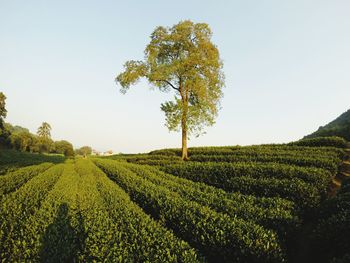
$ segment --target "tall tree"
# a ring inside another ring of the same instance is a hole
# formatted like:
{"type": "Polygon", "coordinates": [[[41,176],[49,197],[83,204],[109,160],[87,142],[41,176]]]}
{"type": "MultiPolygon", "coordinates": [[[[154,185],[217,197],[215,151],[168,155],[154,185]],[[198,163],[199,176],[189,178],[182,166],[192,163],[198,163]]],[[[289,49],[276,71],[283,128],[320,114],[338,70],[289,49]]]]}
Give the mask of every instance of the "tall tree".
{"type": "Polygon", "coordinates": [[[89,146],[84,146],[76,150],[76,153],[79,155],[83,155],[85,159],[89,154],[90,156],[92,152],[92,148],[89,146]]]}
{"type": "Polygon", "coordinates": [[[38,128],[37,133],[39,137],[46,139],[51,138],[51,127],[49,123],[45,122],[43,122],[41,126],[38,128]]]}
{"type": "Polygon", "coordinates": [[[6,128],[6,124],[4,120],[5,119],[7,115],[6,104],[6,95],[5,97],[4,93],[0,92],[0,147],[8,147],[10,143],[10,138],[9,140],[10,133],[6,128]]]}
{"type": "Polygon", "coordinates": [[[3,92],[0,92],[0,129],[3,129],[4,125],[4,117],[5,119],[7,115],[6,104],[6,97],[3,92]]]}
{"type": "Polygon", "coordinates": [[[182,159],[188,159],[187,140],[189,135],[194,134],[198,136],[203,133],[204,126],[210,126],[214,124],[220,104],[220,100],[223,95],[222,88],[224,85],[224,75],[222,71],[223,64],[220,58],[218,49],[211,41],[212,32],[207,24],[203,23],[194,23],[190,21],[183,21],[171,27],[157,27],[151,35],[151,40],[145,50],[145,59],[142,61],[127,61],[124,65],[124,71],[117,76],[116,80],[121,86],[121,92],[125,93],[131,85],[136,84],[140,78],[145,77],[149,83],[164,92],[175,91],[175,96],[174,101],[168,101],[160,105],[162,111],[164,111],[166,118],[166,125],[170,131],[182,131],[182,159]]]}
{"type": "Polygon", "coordinates": [[[71,157],[74,156],[74,151],[73,146],[70,142],[63,140],[59,141],[54,142],[54,152],[57,153],[63,154],[67,157],[71,157]]]}

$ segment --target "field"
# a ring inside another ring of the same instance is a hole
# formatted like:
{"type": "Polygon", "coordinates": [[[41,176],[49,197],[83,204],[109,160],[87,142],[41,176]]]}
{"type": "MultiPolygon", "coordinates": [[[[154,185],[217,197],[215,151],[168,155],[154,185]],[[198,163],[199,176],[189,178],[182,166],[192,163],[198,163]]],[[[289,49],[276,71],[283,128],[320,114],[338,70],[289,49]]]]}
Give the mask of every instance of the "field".
{"type": "Polygon", "coordinates": [[[189,149],[189,162],[180,161],[180,149],[168,149],[158,150],[145,154],[67,159],[57,155],[53,156],[5,151],[0,151],[0,257],[2,262],[94,262],[296,262],[347,262],[350,257],[349,226],[350,218],[350,184],[344,171],[348,170],[346,142],[335,138],[322,139],[310,139],[290,144],[249,146],[201,147],[189,149]],[[339,191],[337,181],[341,173],[343,183],[339,191]]]}

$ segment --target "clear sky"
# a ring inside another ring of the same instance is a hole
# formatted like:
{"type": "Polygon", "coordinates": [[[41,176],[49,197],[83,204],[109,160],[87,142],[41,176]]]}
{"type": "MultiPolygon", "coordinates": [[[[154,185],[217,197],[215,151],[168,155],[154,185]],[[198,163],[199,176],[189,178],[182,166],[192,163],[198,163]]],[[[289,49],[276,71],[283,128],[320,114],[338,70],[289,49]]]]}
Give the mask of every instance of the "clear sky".
{"type": "Polygon", "coordinates": [[[226,83],[222,105],[216,125],[207,129],[207,135],[189,140],[190,146],[277,143],[296,140],[332,120],[350,107],[350,0],[297,0],[289,1],[273,0],[217,1],[191,0],[165,1],[160,0],[138,1],[75,1],[35,1],[0,0],[0,90],[7,95],[8,122],[26,127],[34,133],[43,120],[49,122],[53,128],[52,133],[54,140],[65,139],[71,141],[75,147],[89,145],[98,150],[113,150],[117,152],[142,152],[165,147],[180,147],[181,133],[168,132],[164,124],[164,114],[160,110],[160,104],[174,95],[149,89],[146,80],[135,86],[125,95],[120,94],[114,80],[126,60],[143,58],[143,52],[151,33],[158,25],[171,26],[185,19],[208,23],[213,31],[213,41],[219,48],[224,64],[226,83]]]}

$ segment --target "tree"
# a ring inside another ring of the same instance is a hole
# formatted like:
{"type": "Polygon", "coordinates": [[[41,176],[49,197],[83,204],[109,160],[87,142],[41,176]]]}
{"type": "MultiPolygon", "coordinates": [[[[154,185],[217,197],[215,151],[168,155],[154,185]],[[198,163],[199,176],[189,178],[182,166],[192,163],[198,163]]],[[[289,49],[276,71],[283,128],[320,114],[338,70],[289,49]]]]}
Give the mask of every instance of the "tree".
{"type": "Polygon", "coordinates": [[[137,83],[140,78],[145,77],[151,85],[159,89],[163,92],[175,91],[175,96],[174,101],[168,101],[160,105],[162,111],[164,111],[166,118],[166,125],[170,131],[177,131],[182,130],[182,159],[188,159],[187,144],[188,137],[192,134],[198,136],[203,133],[204,126],[210,126],[214,124],[220,104],[220,100],[223,95],[222,90],[224,83],[224,75],[222,71],[222,64],[217,47],[211,41],[212,33],[208,25],[204,23],[194,23],[190,21],[183,21],[170,28],[161,27],[157,27],[151,35],[151,40],[145,50],[145,59],[142,61],[127,61],[124,65],[124,72],[120,73],[116,78],[116,82],[120,84],[122,93],[126,93],[130,86],[137,83]]]}
{"type": "Polygon", "coordinates": [[[67,157],[71,157],[74,156],[74,150],[72,144],[67,141],[63,140],[59,141],[54,142],[54,149],[55,153],[63,154],[67,157]]]}
{"type": "Polygon", "coordinates": [[[39,148],[39,152],[42,153],[46,152],[46,153],[50,152],[53,146],[53,142],[51,139],[51,129],[52,129],[49,123],[45,122],[44,121],[40,127],[39,127],[37,131],[37,135],[39,136],[38,143],[39,148]]]}
{"type": "Polygon", "coordinates": [[[0,145],[7,146],[7,145],[9,142],[9,138],[10,134],[8,130],[6,128],[4,119],[5,119],[7,115],[6,104],[6,97],[3,92],[0,92],[0,145]]]}
{"type": "Polygon", "coordinates": [[[2,119],[6,118],[7,114],[7,111],[5,107],[6,105],[6,97],[3,92],[0,92],[0,122],[3,127],[3,124],[4,120],[2,119]]]}
{"type": "Polygon", "coordinates": [[[85,158],[87,155],[91,155],[92,151],[92,148],[89,146],[84,146],[76,150],[76,153],[80,155],[83,155],[85,158]]]}
{"type": "Polygon", "coordinates": [[[52,129],[49,123],[45,122],[43,122],[41,126],[38,128],[37,133],[39,137],[44,138],[51,138],[51,129],[52,129]]]}
{"type": "Polygon", "coordinates": [[[35,136],[27,131],[20,131],[11,134],[10,137],[12,147],[20,151],[31,151],[31,148],[36,142],[35,136]]]}

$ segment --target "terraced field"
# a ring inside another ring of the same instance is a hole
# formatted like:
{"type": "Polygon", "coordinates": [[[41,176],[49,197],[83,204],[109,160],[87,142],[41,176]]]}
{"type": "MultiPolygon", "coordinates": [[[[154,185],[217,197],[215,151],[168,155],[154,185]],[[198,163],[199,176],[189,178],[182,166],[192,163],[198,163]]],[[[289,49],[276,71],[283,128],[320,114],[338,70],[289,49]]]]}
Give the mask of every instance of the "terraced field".
{"type": "Polygon", "coordinates": [[[281,262],[305,262],[315,253],[317,246],[325,247],[325,257],[320,256],[319,262],[347,259],[350,252],[350,246],[346,240],[349,229],[346,223],[349,217],[349,184],[345,182],[336,197],[328,198],[332,183],[347,157],[346,151],[337,144],[317,145],[267,145],[244,147],[206,147],[190,149],[190,161],[184,163],[178,158],[179,150],[175,149],[160,150],[141,155],[118,155],[107,158],[60,160],[37,155],[32,163],[12,154],[11,162],[1,159],[3,169],[0,178],[0,257],[2,262],[101,262],[281,262]],[[300,256],[300,238],[310,240],[309,249],[300,256]],[[336,253],[326,249],[335,245],[332,240],[342,244],[336,253]],[[338,225],[336,239],[331,234],[333,224],[338,225]],[[306,224],[310,228],[308,232],[303,229],[306,224]],[[328,238],[324,238],[326,229],[328,238]]]}

